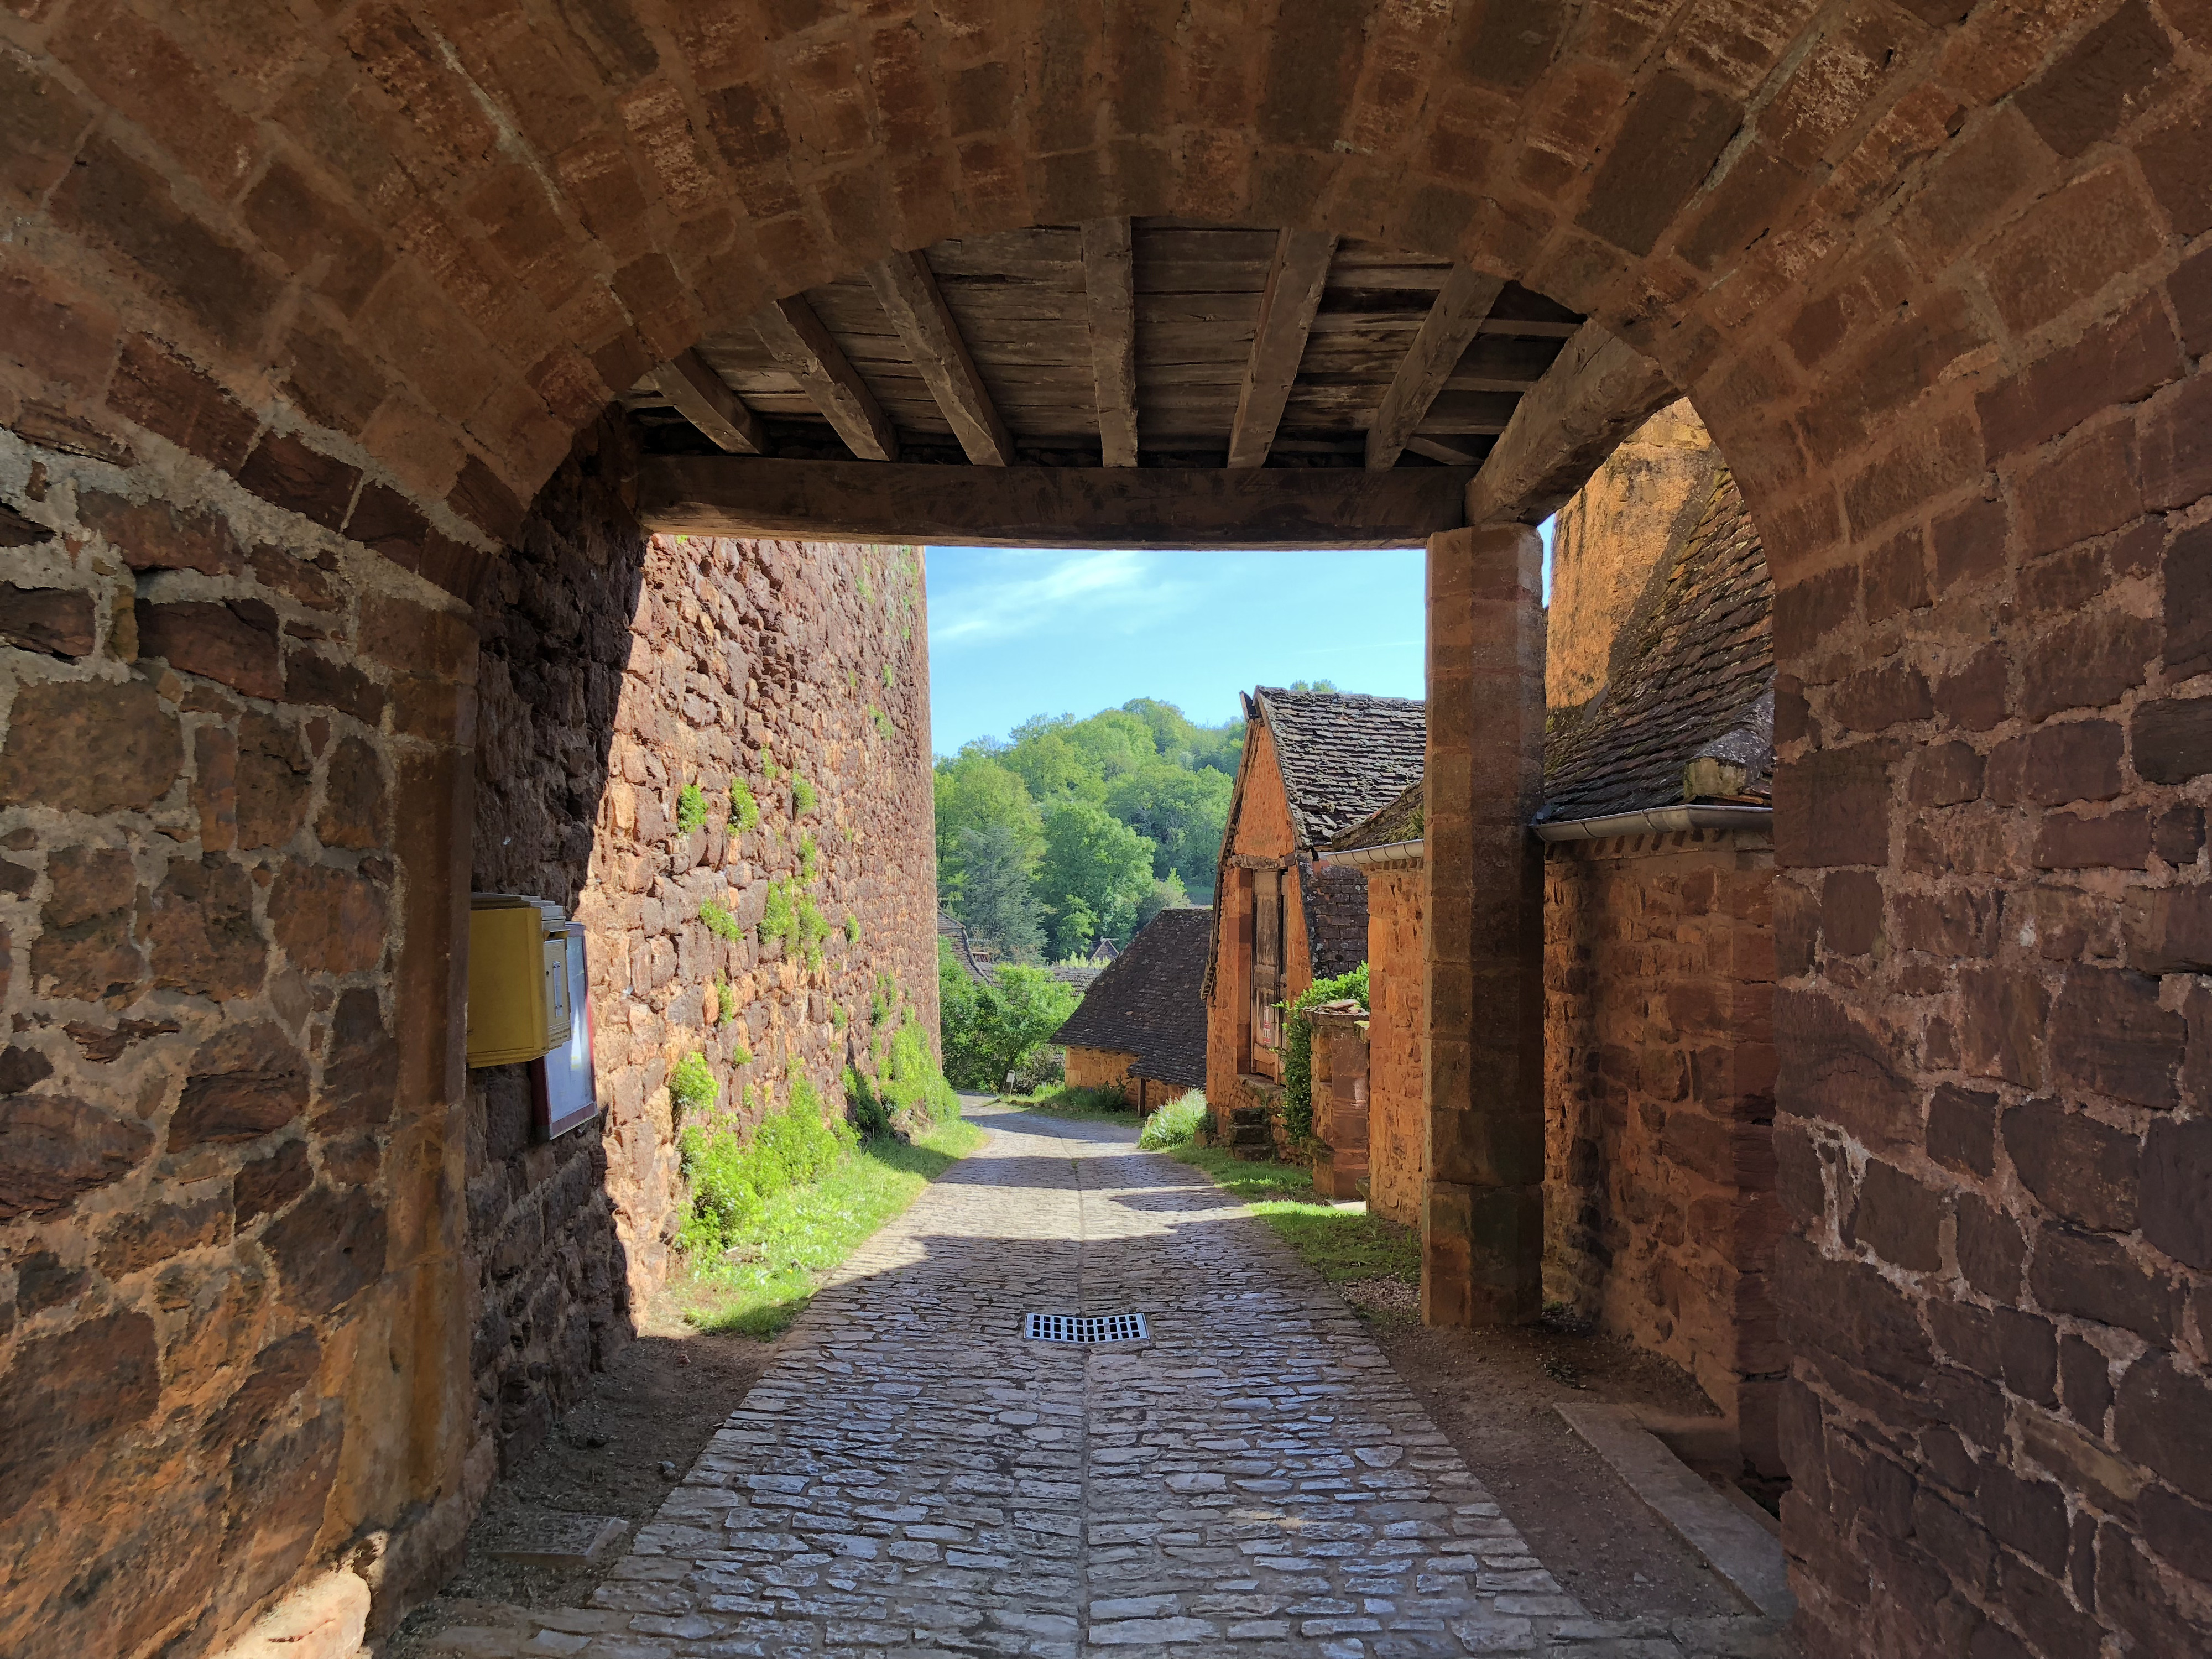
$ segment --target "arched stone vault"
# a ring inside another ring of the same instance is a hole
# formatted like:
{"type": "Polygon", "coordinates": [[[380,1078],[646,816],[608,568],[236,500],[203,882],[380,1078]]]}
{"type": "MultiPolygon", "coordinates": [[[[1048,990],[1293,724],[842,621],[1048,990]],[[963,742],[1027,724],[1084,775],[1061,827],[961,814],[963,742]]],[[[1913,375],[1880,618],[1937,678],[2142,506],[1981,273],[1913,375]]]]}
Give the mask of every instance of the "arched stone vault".
{"type": "MultiPolygon", "coordinates": [[[[119,0],[15,0],[0,22],[0,417],[37,459],[128,446],[156,503],[230,500],[345,551],[348,590],[465,624],[404,571],[467,599],[579,433],[643,373],[768,301],[947,236],[1134,214],[1326,230],[1462,259],[1589,314],[1662,364],[1717,434],[1762,530],[1778,590],[1781,1178],[1802,1237],[1784,1250],[1797,1363],[1785,1525],[1813,1645],[1823,1651],[1956,1652],[1976,1629],[2053,1656],[2111,1632],[2126,1651],[2183,1651],[2208,1629],[2208,1322],[2203,906],[2204,583],[2212,465],[2212,8],[2203,0],[1630,0],[1454,5],[1324,0],[1075,5],[565,3],[134,7],[119,0]],[[1822,929],[1873,909],[1881,949],[1843,957],[1822,929]],[[2118,1173],[2094,1203],[2058,1174],[2086,1158],[2118,1173]]],[[[349,646],[425,689],[466,683],[465,638],[364,623],[349,646]]],[[[386,1529],[457,1486],[459,1448],[420,1442],[358,1511],[386,1529]]],[[[465,699],[423,691],[422,799],[465,740],[465,699]]],[[[431,1287],[394,1302],[426,1352],[455,1340],[431,1287]]],[[[410,1217],[411,1283],[434,1281],[438,1221],[410,1217]]],[[[425,1370],[405,1410],[429,1421],[452,1383],[425,1370]]],[[[430,826],[400,863],[452,858],[430,826]]]]}

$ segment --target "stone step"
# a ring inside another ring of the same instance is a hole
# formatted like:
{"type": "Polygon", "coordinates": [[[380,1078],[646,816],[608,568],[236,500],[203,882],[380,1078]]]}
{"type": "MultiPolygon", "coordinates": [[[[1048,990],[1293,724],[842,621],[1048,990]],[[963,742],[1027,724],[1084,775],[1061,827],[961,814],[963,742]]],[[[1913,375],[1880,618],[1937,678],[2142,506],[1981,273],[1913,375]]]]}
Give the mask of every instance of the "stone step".
{"type": "Polygon", "coordinates": [[[1231,1109],[1231,1118],[1232,1124],[1240,1127],[1256,1125],[1264,1126],[1267,1123],[1270,1115],[1267,1108],[1257,1106],[1241,1106],[1231,1109]]]}
{"type": "Polygon", "coordinates": [[[1249,1125],[1239,1124],[1231,1127],[1228,1143],[1233,1147],[1260,1146],[1273,1146],[1273,1138],[1265,1125],[1249,1125]]]}

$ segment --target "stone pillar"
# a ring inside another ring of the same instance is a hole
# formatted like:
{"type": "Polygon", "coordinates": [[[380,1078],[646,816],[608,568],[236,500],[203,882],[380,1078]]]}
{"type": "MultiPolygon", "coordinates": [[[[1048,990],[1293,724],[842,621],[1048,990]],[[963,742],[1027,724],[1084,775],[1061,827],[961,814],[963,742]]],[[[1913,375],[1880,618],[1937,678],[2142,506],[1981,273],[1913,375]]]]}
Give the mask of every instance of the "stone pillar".
{"type": "Polygon", "coordinates": [[[1431,1325],[1532,1322],[1540,1313],[1544,1159],[1540,857],[1528,825],[1540,800],[1545,671],[1540,539],[1528,526],[1504,525],[1443,532],[1428,542],[1428,723],[1425,772],[1426,913],[1423,1037],[1427,1151],[1423,1204],[1422,1316],[1431,1325]]]}

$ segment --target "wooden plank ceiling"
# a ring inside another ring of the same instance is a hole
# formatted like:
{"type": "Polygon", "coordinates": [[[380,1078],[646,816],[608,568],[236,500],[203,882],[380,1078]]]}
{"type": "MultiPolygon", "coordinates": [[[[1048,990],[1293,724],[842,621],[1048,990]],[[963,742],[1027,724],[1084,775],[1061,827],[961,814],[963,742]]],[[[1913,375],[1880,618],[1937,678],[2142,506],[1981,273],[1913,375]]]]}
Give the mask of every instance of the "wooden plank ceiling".
{"type": "MultiPolygon", "coordinates": [[[[946,240],[782,301],[647,376],[623,399],[648,455],[730,457],[731,477],[767,477],[766,460],[1030,469],[1473,469],[1480,466],[1526,392],[1541,379],[1583,319],[1537,295],[1445,261],[1307,234],[1141,218],[946,240]]],[[[1006,495],[995,489],[977,495],[981,519],[1006,495]]],[[[1156,492],[1178,488],[1162,477],[1139,487],[1156,492]]]]}

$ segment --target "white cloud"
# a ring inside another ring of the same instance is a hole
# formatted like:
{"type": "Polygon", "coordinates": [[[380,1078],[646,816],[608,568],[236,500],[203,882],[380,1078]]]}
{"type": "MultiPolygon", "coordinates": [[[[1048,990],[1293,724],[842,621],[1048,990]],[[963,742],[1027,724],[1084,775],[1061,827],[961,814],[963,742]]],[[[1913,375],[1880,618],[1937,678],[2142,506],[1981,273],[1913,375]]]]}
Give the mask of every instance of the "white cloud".
{"type": "Polygon", "coordinates": [[[1146,622],[1181,594],[1183,585],[1164,577],[1157,555],[1138,550],[1104,550],[1076,553],[1008,552],[990,560],[988,570],[966,570],[957,586],[932,593],[932,647],[974,642],[994,643],[1066,625],[1079,618],[1086,632],[1126,631],[1146,622]],[[1036,568],[1040,561],[1048,562],[1035,574],[1017,574],[1036,568]]]}

